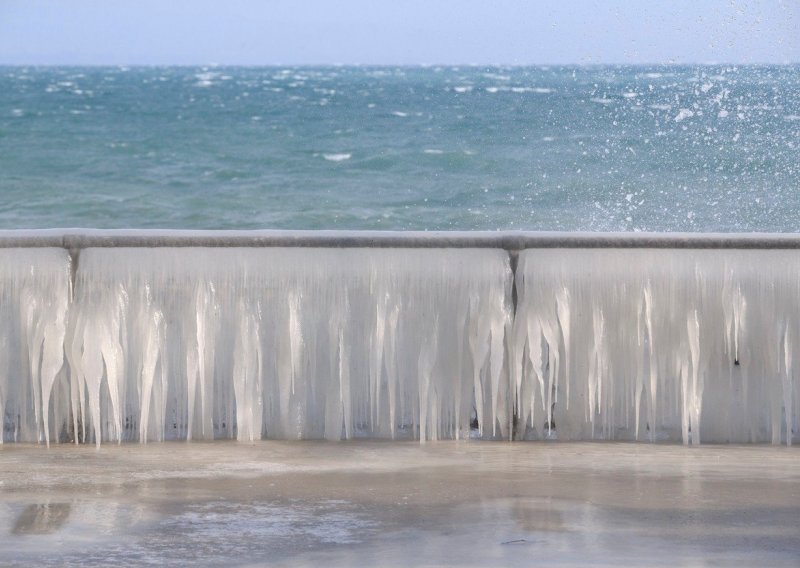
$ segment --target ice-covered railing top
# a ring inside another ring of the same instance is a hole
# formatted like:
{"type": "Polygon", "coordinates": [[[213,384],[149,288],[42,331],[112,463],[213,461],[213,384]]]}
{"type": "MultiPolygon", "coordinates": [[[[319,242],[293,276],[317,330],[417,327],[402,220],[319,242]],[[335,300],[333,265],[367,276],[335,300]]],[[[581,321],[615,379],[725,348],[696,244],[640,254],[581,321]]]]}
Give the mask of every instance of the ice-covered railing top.
{"type": "Polygon", "coordinates": [[[780,233],[626,233],[495,231],[355,231],[321,230],[115,230],[89,229],[49,229],[45,230],[0,230],[0,248],[52,247],[73,250],[98,247],[251,247],[388,248],[492,248],[514,251],[530,248],[643,248],[666,249],[800,249],[800,234],[780,233]]]}
{"type": "Polygon", "coordinates": [[[211,439],[398,437],[409,438],[619,439],[790,443],[799,439],[800,395],[794,364],[800,345],[800,235],[379,232],[293,231],[49,231],[0,231],[0,403],[5,441],[211,439]]]}

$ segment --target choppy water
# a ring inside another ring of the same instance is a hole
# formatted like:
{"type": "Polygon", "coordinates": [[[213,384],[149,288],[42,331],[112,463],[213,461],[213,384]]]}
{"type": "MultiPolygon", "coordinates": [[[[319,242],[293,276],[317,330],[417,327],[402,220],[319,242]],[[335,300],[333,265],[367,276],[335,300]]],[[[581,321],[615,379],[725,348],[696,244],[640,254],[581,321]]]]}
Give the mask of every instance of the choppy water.
{"type": "Polygon", "coordinates": [[[777,67],[405,68],[0,68],[0,228],[68,227],[272,228],[797,231],[800,225],[800,66],[777,67]]]}

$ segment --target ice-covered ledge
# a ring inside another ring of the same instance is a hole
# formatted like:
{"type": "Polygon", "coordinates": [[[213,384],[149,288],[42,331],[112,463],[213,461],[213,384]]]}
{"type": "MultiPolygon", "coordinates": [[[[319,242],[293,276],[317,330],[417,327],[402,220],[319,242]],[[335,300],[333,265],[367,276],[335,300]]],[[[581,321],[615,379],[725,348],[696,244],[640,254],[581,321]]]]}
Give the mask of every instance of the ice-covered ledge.
{"type": "Polygon", "coordinates": [[[373,247],[378,248],[495,248],[513,251],[531,248],[645,248],[680,249],[800,249],[800,233],[679,233],[484,231],[364,231],[318,230],[142,230],[47,229],[43,230],[0,230],[0,248],[55,247],[73,250],[95,247],[316,247],[349,248],[373,247]]]}
{"type": "Polygon", "coordinates": [[[555,432],[560,440],[593,439],[800,443],[800,302],[800,235],[503,233],[197,232],[51,230],[1,233],[0,260],[0,356],[9,370],[0,374],[4,441],[134,441],[234,437],[241,440],[360,437],[548,439],[555,432]]]}

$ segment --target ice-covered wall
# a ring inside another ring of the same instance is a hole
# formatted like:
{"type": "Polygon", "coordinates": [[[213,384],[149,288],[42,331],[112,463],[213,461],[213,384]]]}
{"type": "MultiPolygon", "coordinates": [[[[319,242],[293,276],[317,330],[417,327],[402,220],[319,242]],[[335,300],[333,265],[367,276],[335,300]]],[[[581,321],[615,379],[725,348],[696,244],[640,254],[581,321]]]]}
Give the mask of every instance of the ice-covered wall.
{"type": "Polygon", "coordinates": [[[671,440],[689,442],[798,442],[800,414],[800,383],[793,372],[800,347],[800,253],[791,250],[533,249],[520,251],[514,275],[510,254],[502,249],[304,248],[112,248],[84,248],[71,268],[69,253],[60,249],[9,249],[0,251],[0,389],[5,441],[151,441],[167,439],[349,438],[362,436],[431,439],[460,437],[671,440]]]}
{"type": "Polygon", "coordinates": [[[47,440],[46,433],[59,431],[68,419],[70,408],[70,384],[66,378],[64,366],[64,344],[70,294],[70,258],[64,250],[55,248],[0,250],[0,406],[3,410],[3,439],[16,441],[47,440]]]}
{"type": "Polygon", "coordinates": [[[530,427],[546,433],[548,422],[555,420],[558,439],[669,439],[689,442],[790,442],[799,435],[800,389],[796,368],[800,345],[800,254],[792,250],[523,250],[516,273],[519,302],[514,324],[512,381],[517,395],[517,413],[530,427]]]}
{"type": "MultiPolygon", "coordinates": [[[[348,438],[358,436],[453,438],[469,435],[477,392],[479,421],[500,435],[506,432],[509,391],[503,376],[505,331],[511,320],[510,292],[511,278],[508,255],[502,250],[311,249],[301,248],[198,248],[126,249],[108,248],[81,251],[64,344],[70,390],[60,393],[58,408],[72,407],[70,424],[62,411],[51,425],[50,439],[62,431],[76,431],[80,440],[139,440],[233,438],[348,438]]],[[[20,440],[44,439],[44,423],[26,428],[20,440]]]]}

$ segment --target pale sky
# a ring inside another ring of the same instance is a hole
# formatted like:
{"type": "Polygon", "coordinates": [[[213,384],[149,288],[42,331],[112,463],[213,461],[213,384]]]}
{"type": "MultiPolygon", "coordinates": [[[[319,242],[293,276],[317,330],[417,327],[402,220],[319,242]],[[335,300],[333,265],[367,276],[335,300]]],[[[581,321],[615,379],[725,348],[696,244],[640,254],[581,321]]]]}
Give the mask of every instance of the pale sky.
{"type": "Polygon", "coordinates": [[[394,65],[439,64],[739,63],[800,63],[800,0],[684,0],[662,1],[636,0],[542,0],[222,0],[0,0],[0,64],[143,65],[206,65],[379,64],[394,65]]]}

